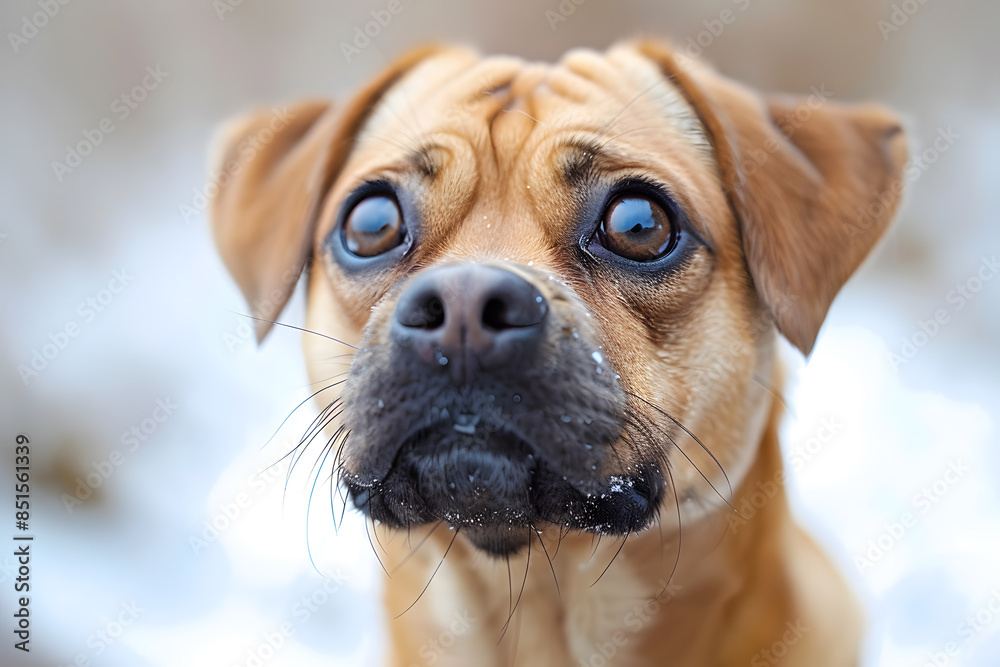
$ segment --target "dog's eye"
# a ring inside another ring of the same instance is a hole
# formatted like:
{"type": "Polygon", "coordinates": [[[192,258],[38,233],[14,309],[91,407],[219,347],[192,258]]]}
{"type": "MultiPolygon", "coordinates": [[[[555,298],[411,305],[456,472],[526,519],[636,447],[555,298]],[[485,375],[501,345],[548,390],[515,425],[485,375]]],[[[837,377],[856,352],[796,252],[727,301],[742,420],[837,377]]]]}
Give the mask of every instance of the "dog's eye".
{"type": "Polygon", "coordinates": [[[596,234],[596,239],[603,247],[619,256],[638,262],[652,261],[664,256],[671,250],[675,239],[675,230],[667,213],[657,204],[643,197],[632,195],[625,195],[614,199],[606,209],[596,234]]]}
{"type": "Polygon", "coordinates": [[[400,245],[405,238],[405,228],[399,207],[394,199],[386,196],[372,196],[364,199],[354,206],[344,223],[342,232],[345,246],[352,254],[363,257],[372,257],[386,252],[400,245]]]}

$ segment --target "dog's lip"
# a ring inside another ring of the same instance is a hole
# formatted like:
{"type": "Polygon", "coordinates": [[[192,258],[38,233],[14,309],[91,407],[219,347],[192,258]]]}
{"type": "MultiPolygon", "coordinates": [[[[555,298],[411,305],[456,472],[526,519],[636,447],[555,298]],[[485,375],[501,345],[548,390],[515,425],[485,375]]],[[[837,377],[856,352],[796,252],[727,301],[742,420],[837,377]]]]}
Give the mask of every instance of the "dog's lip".
{"type": "MultiPolygon", "coordinates": [[[[593,515],[586,522],[586,529],[601,532],[617,523],[602,507],[615,496],[620,499],[631,498],[633,503],[657,505],[658,494],[645,487],[656,483],[644,473],[641,465],[622,472],[589,479],[572,478],[551,466],[551,462],[542,457],[528,439],[523,438],[513,430],[503,429],[500,433],[507,441],[503,449],[488,445],[477,453],[520,468],[529,481],[525,489],[527,495],[525,508],[506,507],[488,512],[509,525],[515,515],[537,514],[541,510],[556,486],[562,490],[554,495],[566,502],[570,500],[582,515],[573,517],[572,513],[555,523],[566,523],[567,518],[579,520],[597,510],[600,517],[593,515]],[[541,487],[546,487],[546,495],[539,498],[537,494],[541,487]]],[[[413,430],[410,435],[400,446],[386,474],[381,477],[364,477],[344,471],[344,478],[360,506],[365,505],[365,498],[382,492],[392,474],[404,467],[404,458],[414,454],[430,457],[436,455],[433,434],[435,427],[448,426],[451,421],[438,419],[413,430]]],[[[473,514],[449,510],[436,517],[455,525],[473,525],[483,527],[494,522],[487,520],[483,514],[473,514]]],[[[537,515],[536,520],[546,521],[543,517],[537,515]]],[[[547,509],[557,510],[550,504],[547,509]]]]}
{"type": "MultiPolygon", "coordinates": [[[[374,489],[383,483],[400,464],[401,459],[409,453],[425,447],[432,448],[434,443],[433,433],[439,429],[447,430],[450,425],[452,431],[473,437],[478,423],[470,424],[469,413],[461,413],[454,418],[444,417],[430,418],[414,426],[398,440],[393,459],[385,471],[380,476],[377,472],[366,476],[356,473],[344,472],[344,478],[354,486],[367,489],[374,489]]],[[[490,434],[487,442],[497,436],[506,437],[519,453],[538,461],[540,457],[539,449],[532,440],[512,425],[506,425],[490,434]]],[[[511,457],[500,451],[494,451],[493,455],[511,457]]],[[[483,415],[470,415],[481,420],[483,415]]]]}
{"type": "MultiPolygon", "coordinates": [[[[474,438],[481,423],[487,416],[480,413],[457,413],[453,415],[446,409],[441,409],[442,415],[430,416],[415,425],[397,439],[392,460],[384,470],[374,471],[368,475],[345,472],[345,478],[359,487],[370,488],[376,486],[386,479],[399,464],[401,458],[408,452],[425,444],[433,445],[432,434],[441,430],[446,431],[450,430],[474,438]]],[[[512,439],[518,449],[523,451],[537,459],[541,458],[540,448],[534,443],[533,439],[515,424],[516,419],[508,418],[502,427],[491,431],[486,442],[498,436],[512,439]]]]}

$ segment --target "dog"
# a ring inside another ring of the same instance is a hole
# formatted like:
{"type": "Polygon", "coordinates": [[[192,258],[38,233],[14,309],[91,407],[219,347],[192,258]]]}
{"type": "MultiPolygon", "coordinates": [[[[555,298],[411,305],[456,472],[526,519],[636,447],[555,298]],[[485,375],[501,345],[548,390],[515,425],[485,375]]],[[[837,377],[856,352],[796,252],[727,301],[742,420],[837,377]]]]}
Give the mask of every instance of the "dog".
{"type": "Polygon", "coordinates": [[[311,99],[277,112],[265,109],[227,125],[216,147],[213,172],[225,175],[209,211],[219,252],[250,306],[262,341],[305,272],[309,291],[303,348],[322,412],[310,436],[325,442],[339,488],[372,525],[386,579],[391,665],[856,665],[864,622],[849,587],[822,550],[790,518],[777,431],[782,412],[778,335],[809,355],[831,302],[885,231],[899,204],[907,143],[898,116],[876,105],[843,105],[821,97],[762,96],[653,40],[633,40],[600,52],[574,49],[552,66],[441,45],[405,54],[344,104],[311,99]]]}

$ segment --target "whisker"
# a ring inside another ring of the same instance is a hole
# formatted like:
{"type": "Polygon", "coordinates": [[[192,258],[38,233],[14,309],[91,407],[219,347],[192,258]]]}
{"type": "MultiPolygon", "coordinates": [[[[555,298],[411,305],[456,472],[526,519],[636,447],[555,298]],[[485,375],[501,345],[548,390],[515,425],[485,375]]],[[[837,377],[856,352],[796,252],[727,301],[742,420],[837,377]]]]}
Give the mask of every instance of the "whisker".
{"type": "Polygon", "coordinates": [[[415,600],[402,612],[396,616],[395,616],[393,620],[397,619],[408,611],[419,601],[430,585],[446,558],[460,531],[460,527],[455,529],[455,534],[450,542],[437,566],[432,574],[430,579],[415,600]]]}
{"type": "Polygon", "coordinates": [[[649,92],[662,83],[662,81],[658,81],[641,91],[622,107],[622,109],[610,119],[606,125],[598,132],[598,136],[604,135],[610,128],[622,115],[627,110],[635,103],[649,92]]]}
{"type": "Polygon", "coordinates": [[[513,603],[512,586],[512,582],[510,564],[510,558],[509,554],[506,554],[505,557],[507,569],[509,590],[509,602],[508,606],[509,610],[509,614],[513,614],[513,603]]]}
{"type": "Polygon", "coordinates": [[[678,524],[678,528],[677,533],[678,537],[677,542],[677,549],[674,564],[663,588],[657,596],[658,600],[668,588],[679,565],[682,546],[682,537],[683,537],[681,512],[679,504],[679,499],[672,475],[671,469],[668,464],[666,470],[675,501],[675,505],[678,524]]]}
{"type": "Polygon", "coordinates": [[[529,542],[527,552],[525,571],[518,597],[514,603],[514,607],[504,625],[502,631],[500,638],[497,643],[497,646],[503,640],[514,613],[517,609],[524,590],[530,566],[531,542],[531,532],[529,529],[529,542]]]}
{"type": "Polygon", "coordinates": [[[602,535],[598,534],[596,536],[596,540],[591,540],[596,542],[593,550],[588,560],[588,562],[592,560],[596,554],[601,542],[602,535]]]}
{"type": "Polygon", "coordinates": [[[630,531],[626,531],[626,533],[620,545],[612,559],[604,569],[598,579],[593,582],[590,586],[591,588],[596,585],[608,570],[613,563],[621,552],[627,540],[631,533],[630,531]]]}
{"type": "MultiPolygon", "coordinates": [[[[371,522],[372,526],[372,532],[374,535],[376,543],[384,554],[388,556],[388,552],[382,544],[378,535],[377,528],[374,517],[370,517],[371,522]]],[[[369,502],[369,509],[370,507],[370,500],[369,502]]]]}
{"type": "Polygon", "coordinates": [[[568,531],[564,532],[564,526],[560,524],[559,529],[559,534],[555,551],[553,553],[552,557],[554,560],[557,556],[563,540],[568,531]]]}
{"type": "MultiPolygon", "coordinates": [[[[337,514],[334,504],[335,496],[334,488],[336,487],[346,510],[346,501],[343,497],[340,484],[340,477],[338,473],[340,469],[337,463],[339,457],[340,449],[343,445],[338,447],[333,464],[333,468],[329,477],[330,487],[329,499],[330,501],[330,510],[334,525],[335,534],[338,535],[343,523],[343,514],[341,514],[340,522],[338,525],[337,514]]],[[[344,440],[349,436],[350,432],[345,435],[344,440]]]]}
{"type": "MultiPolygon", "coordinates": [[[[440,520],[434,524],[430,530],[406,556],[392,569],[392,573],[394,574],[400,570],[420,549],[443,522],[443,520],[440,520]]],[[[409,534],[409,526],[408,528],[408,536],[409,534]]]]}
{"type": "Polygon", "coordinates": [[[539,125],[546,126],[546,123],[543,122],[524,111],[520,109],[503,109],[502,111],[506,112],[519,113],[539,124],[539,125]]]}
{"type": "MultiPolygon", "coordinates": [[[[307,502],[306,516],[305,537],[308,557],[315,571],[322,576],[324,576],[316,564],[311,549],[310,540],[309,536],[310,530],[310,523],[309,519],[311,511],[311,506],[316,484],[319,478],[319,471],[315,477],[307,502]]],[[[333,449],[331,446],[323,457],[323,462],[325,462],[326,458],[333,449]]],[[[322,470],[322,462],[319,469],[322,470]]]]}
{"type": "MultiPolygon", "coordinates": [[[[334,450],[336,443],[340,436],[346,428],[344,425],[341,425],[327,441],[324,445],[320,452],[324,462],[326,457],[324,454],[334,450]]],[[[317,461],[310,467],[309,476],[315,471],[318,480],[322,468],[322,464],[317,457],[317,461]],[[319,464],[320,470],[316,469],[319,464]]]]}
{"type": "MultiPolygon", "coordinates": [[[[367,518],[364,522],[367,537],[373,553],[381,566],[387,577],[391,579],[391,575],[382,560],[379,556],[371,537],[368,527],[368,521],[367,518]]],[[[370,499],[368,505],[370,515],[370,499]]]]}
{"type": "Polygon", "coordinates": [[[776,391],[768,384],[759,379],[755,376],[752,376],[752,380],[762,387],[766,391],[794,418],[797,418],[795,411],[790,407],[780,392],[776,391]]]}
{"type": "Polygon", "coordinates": [[[519,646],[520,632],[522,614],[521,610],[518,610],[515,621],[515,628],[513,640],[513,648],[510,665],[514,665],[516,662],[516,657],[519,646]]]}
{"type": "MultiPolygon", "coordinates": [[[[261,447],[261,450],[271,442],[285,424],[294,414],[298,410],[307,402],[319,394],[344,382],[343,380],[328,385],[313,393],[297,405],[280,424],[274,432],[261,447]]],[[[333,378],[328,378],[326,381],[333,378]]]]}
{"type": "Polygon", "coordinates": [[[680,446],[669,434],[665,434],[665,435],[675,447],[699,474],[709,485],[715,493],[734,513],[736,510],[731,501],[723,496],[717,489],[714,484],[686,453],[680,446]]]}
{"type": "MultiPolygon", "coordinates": [[[[321,384],[348,374],[350,371],[348,368],[348,370],[340,372],[326,378],[310,382],[305,385],[302,385],[301,388],[311,387],[318,384],[321,384]]],[[[339,365],[349,365],[347,364],[336,364],[339,365]]]]}
{"type": "Polygon", "coordinates": [[[311,435],[306,443],[300,442],[298,446],[291,452],[293,453],[298,452],[296,456],[292,458],[286,475],[285,488],[287,492],[287,487],[296,466],[317,436],[342,414],[343,409],[341,409],[331,412],[311,435]]]}
{"type": "Polygon", "coordinates": [[[241,316],[257,321],[269,323],[275,325],[280,326],[323,337],[356,350],[356,346],[350,344],[328,335],[311,330],[280,322],[257,317],[250,315],[233,311],[229,311],[235,314],[241,316]]]}
{"type": "Polygon", "coordinates": [[[557,592],[557,597],[561,600],[561,593],[556,573],[554,567],[552,559],[549,555],[545,546],[540,532],[535,530],[534,526],[531,524],[531,530],[536,532],[539,542],[548,561],[557,592]]]}
{"type": "Polygon", "coordinates": [[[692,438],[712,459],[721,471],[726,481],[729,491],[730,498],[732,498],[733,492],[732,485],[724,468],[716,457],[706,445],[685,426],[679,421],[661,408],[635,393],[630,391],[626,390],[626,394],[630,395],[642,401],[667,418],[680,428],[692,438]]]}
{"type": "Polygon", "coordinates": [[[607,138],[601,143],[596,146],[597,150],[601,150],[613,141],[622,137],[630,133],[658,129],[657,126],[644,126],[642,127],[631,128],[614,135],[607,138]]]}

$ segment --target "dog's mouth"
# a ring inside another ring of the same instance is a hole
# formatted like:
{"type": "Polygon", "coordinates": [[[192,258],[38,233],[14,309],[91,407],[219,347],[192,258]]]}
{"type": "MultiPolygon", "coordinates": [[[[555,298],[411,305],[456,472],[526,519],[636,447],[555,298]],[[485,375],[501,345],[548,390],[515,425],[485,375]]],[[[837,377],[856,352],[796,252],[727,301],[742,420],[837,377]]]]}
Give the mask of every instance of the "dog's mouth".
{"type": "Polygon", "coordinates": [[[470,263],[426,269],[405,285],[392,307],[392,317],[372,323],[356,353],[342,393],[345,437],[341,475],[353,504],[374,519],[397,528],[440,522],[450,524],[485,552],[504,555],[528,545],[531,532],[553,524],[561,529],[620,535],[642,530],[654,520],[664,493],[663,453],[640,427],[615,368],[602,352],[585,308],[568,289],[548,281],[532,283],[526,266],[515,272],[499,266],[470,263]]]}
{"type": "Polygon", "coordinates": [[[652,522],[663,494],[663,477],[657,464],[636,465],[624,474],[578,478],[546,459],[537,447],[519,435],[506,429],[478,437],[468,416],[460,422],[440,422],[421,429],[403,443],[388,473],[381,480],[348,474],[343,478],[353,504],[374,519],[399,528],[442,521],[458,529],[478,548],[497,555],[514,553],[529,543],[530,532],[550,523],[566,529],[621,535],[641,530],[652,522]]]}

